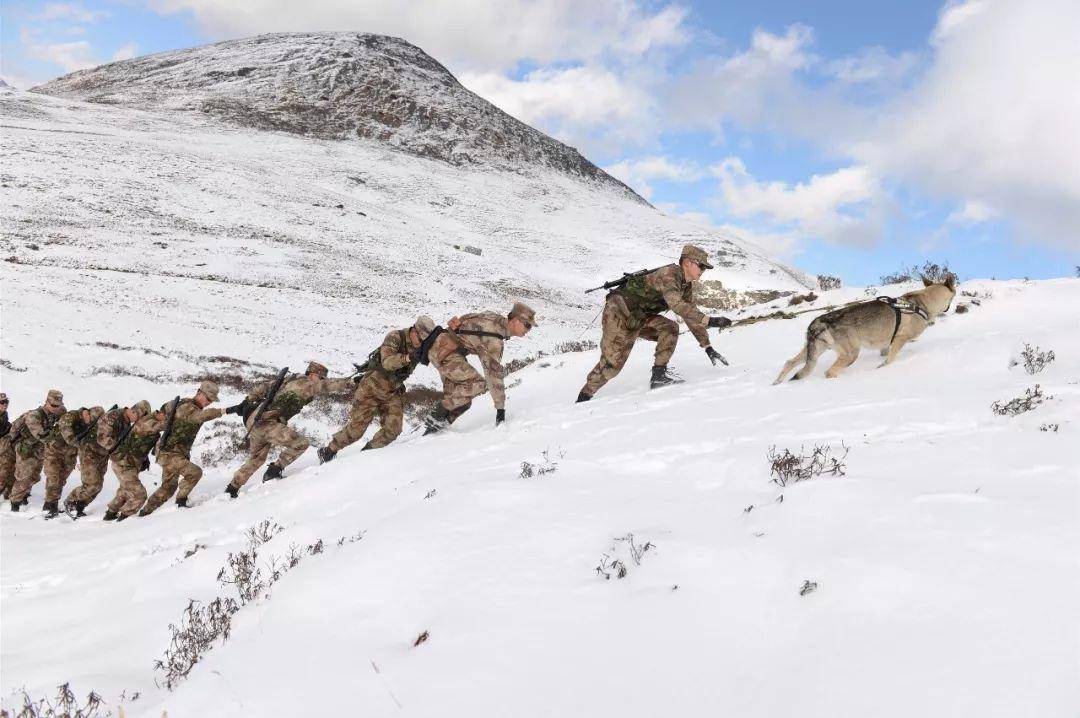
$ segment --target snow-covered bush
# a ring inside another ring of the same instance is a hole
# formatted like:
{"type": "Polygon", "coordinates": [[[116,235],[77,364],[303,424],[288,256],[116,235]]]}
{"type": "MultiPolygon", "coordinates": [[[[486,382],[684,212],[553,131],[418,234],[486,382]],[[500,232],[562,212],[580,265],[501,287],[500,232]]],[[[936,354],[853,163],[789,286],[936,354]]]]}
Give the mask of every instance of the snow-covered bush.
{"type": "Polygon", "coordinates": [[[846,465],[844,461],[850,450],[847,446],[842,444],[843,453],[839,457],[832,455],[832,447],[828,445],[816,445],[809,454],[801,447],[797,454],[787,449],[778,452],[775,446],[771,447],[767,455],[770,466],[771,481],[782,487],[786,487],[789,482],[797,482],[823,475],[845,476],[846,465]]]}
{"type": "Polygon", "coordinates": [[[827,291],[835,289],[839,289],[842,285],[842,280],[838,277],[826,275],[816,275],[820,291],[827,291]]]}
{"type": "Polygon", "coordinates": [[[615,538],[615,543],[611,548],[609,553],[603,553],[595,570],[597,574],[607,580],[614,576],[618,579],[624,578],[629,572],[627,565],[622,559],[615,555],[620,548],[625,548],[635,566],[640,566],[643,558],[647,552],[655,548],[655,545],[648,541],[640,544],[636,542],[634,534],[630,532],[624,536],[615,538]]]}
{"type": "Polygon", "coordinates": [[[995,401],[991,406],[992,411],[996,414],[1003,416],[1015,416],[1032,410],[1052,397],[1044,394],[1037,383],[1034,387],[1026,389],[1024,395],[1005,402],[995,401]]]}
{"type": "Polygon", "coordinates": [[[1053,351],[1042,351],[1039,346],[1031,346],[1025,342],[1024,348],[1020,355],[1020,358],[1011,360],[1010,367],[1021,364],[1029,375],[1033,375],[1042,371],[1051,363],[1056,359],[1055,355],[1053,351]]]}
{"type": "Polygon", "coordinates": [[[154,669],[162,674],[159,684],[171,691],[185,678],[217,639],[223,643],[229,639],[232,616],[240,610],[240,605],[233,599],[219,597],[202,607],[195,599],[190,600],[179,625],[169,624],[171,640],[163,658],[155,661],[154,669]]]}

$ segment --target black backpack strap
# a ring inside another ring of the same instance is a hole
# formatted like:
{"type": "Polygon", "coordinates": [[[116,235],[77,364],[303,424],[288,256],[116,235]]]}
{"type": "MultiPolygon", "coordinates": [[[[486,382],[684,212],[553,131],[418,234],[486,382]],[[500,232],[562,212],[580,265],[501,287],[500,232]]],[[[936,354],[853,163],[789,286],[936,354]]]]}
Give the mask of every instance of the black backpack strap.
{"type": "Polygon", "coordinates": [[[510,337],[502,335],[497,333],[478,330],[473,330],[459,329],[454,331],[455,334],[462,335],[484,337],[500,339],[500,340],[507,341],[510,337]]]}

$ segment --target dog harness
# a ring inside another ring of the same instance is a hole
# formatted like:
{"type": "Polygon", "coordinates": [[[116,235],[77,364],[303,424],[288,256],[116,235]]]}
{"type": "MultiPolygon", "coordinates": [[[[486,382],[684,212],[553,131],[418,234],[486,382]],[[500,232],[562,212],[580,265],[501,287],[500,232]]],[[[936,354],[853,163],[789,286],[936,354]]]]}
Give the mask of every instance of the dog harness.
{"type": "Polygon", "coordinates": [[[903,314],[914,314],[929,322],[930,318],[928,312],[920,306],[914,303],[886,296],[878,296],[875,301],[883,302],[893,310],[895,318],[894,330],[890,339],[889,344],[891,344],[898,332],[903,314]]]}

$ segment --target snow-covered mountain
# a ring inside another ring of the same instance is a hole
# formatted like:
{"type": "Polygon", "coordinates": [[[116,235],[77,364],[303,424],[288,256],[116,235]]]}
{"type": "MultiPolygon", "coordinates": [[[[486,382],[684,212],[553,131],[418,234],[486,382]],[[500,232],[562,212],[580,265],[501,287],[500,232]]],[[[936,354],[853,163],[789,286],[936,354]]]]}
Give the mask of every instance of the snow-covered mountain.
{"type": "Polygon", "coordinates": [[[526,167],[545,167],[601,185],[640,200],[634,192],[570,148],[510,116],[462,86],[441,64],[418,48],[398,38],[350,32],[269,34],[126,60],[76,72],[37,87],[33,91],[56,96],[157,111],[188,111],[206,114],[236,125],[333,139],[368,138],[419,156],[439,159],[458,164],[479,164],[517,170],[526,167]]]}
{"type": "MultiPolygon", "coordinates": [[[[810,316],[732,329],[717,341],[733,366],[714,369],[692,342],[682,342],[673,362],[689,382],[653,392],[646,390],[651,353],[639,346],[623,373],[588,404],[571,403],[596,354],[562,354],[510,375],[507,423],[496,429],[486,396],[444,436],[407,435],[386,449],[361,453],[354,447],[322,467],[310,451],[276,484],[251,483],[235,502],[221,493],[239,457],[209,467],[188,511],[167,504],[150,518],[105,524],[101,498],[84,520],[42,520],[40,485],[27,513],[0,512],[0,652],[4,707],[14,706],[20,688],[37,697],[68,680],[81,699],[92,689],[132,718],[333,716],[711,716],[1072,718],[1080,701],[1078,623],[1080,600],[1080,472],[1075,461],[1080,343],[1075,327],[1080,279],[965,283],[981,305],[940,320],[886,369],[866,355],[835,381],[822,376],[771,387],[781,363],[799,348],[810,316]],[[229,557],[248,546],[247,530],[268,518],[284,529],[258,550],[264,581],[297,553],[300,562],[232,616],[230,638],[214,638],[187,678],[168,691],[155,667],[191,599],[200,607],[238,592],[215,578],[229,557]],[[781,487],[770,481],[769,448],[809,451],[815,444],[848,449],[844,476],[822,476],[781,487]],[[1035,382],[1053,399],[1020,416],[995,416],[990,403],[1023,395],[1035,382]],[[1056,351],[1056,360],[1034,377],[1011,363],[1027,342],[1056,351]]],[[[73,404],[167,398],[192,391],[190,356],[147,354],[137,347],[102,349],[80,338],[123,332],[145,342],[153,322],[134,306],[126,319],[85,310],[82,300],[49,301],[64,288],[62,269],[44,268],[13,318],[6,305],[13,292],[4,284],[4,328],[41,324],[19,374],[4,369],[4,386],[20,412],[55,383],[73,404]],[[109,352],[172,380],[77,374],[109,352]]],[[[206,292],[186,301],[221,307],[216,324],[176,326],[190,352],[202,355],[230,345],[252,320],[245,306],[224,310],[225,295],[206,292]]],[[[204,429],[194,454],[216,446],[212,435],[237,421],[228,416],[204,429]]],[[[190,280],[145,279],[141,292],[159,280],[177,303],[190,280]]],[[[847,289],[823,294],[816,307],[865,296],[847,289]]],[[[326,439],[306,410],[300,425],[326,439]]],[[[416,380],[434,381],[426,366],[416,380]]],[[[143,478],[153,488],[157,466],[143,478]]]]}

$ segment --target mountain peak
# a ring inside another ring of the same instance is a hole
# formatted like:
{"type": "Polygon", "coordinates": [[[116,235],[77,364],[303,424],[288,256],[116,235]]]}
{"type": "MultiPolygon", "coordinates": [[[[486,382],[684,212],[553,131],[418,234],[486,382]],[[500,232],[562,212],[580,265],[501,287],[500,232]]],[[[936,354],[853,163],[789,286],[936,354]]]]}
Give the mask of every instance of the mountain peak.
{"type": "Polygon", "coordinates": [[[460,165],[481,164],[514,171],[543,166],[587,181],[610,186],[643,202],[633,191],[568,146],[515,119],[461,85],[446,68],[422,50],[400,38],[355,32],[305,32],[268,34],[126,60],[72,73],[35,88],[34,92],[99,103],[157,110],[196,112],[236,125],[338,140],[357,138],[377,141],[403,152],[460,165]]]}

